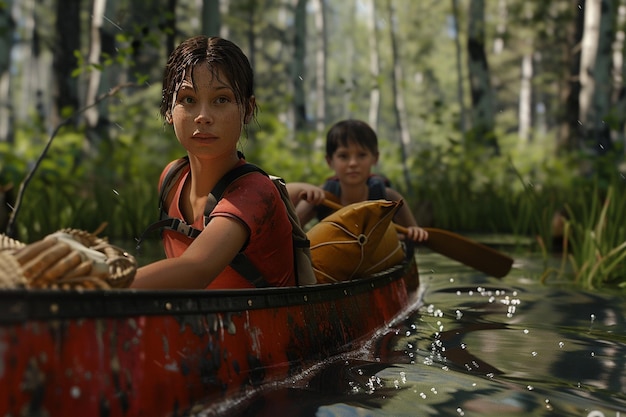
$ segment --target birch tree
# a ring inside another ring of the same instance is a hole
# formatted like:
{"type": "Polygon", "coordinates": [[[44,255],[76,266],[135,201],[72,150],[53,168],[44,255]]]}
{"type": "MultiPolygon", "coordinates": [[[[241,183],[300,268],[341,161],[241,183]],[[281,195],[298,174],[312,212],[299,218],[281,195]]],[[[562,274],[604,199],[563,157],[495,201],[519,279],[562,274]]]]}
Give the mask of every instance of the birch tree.
{"type": "Polygon", "coordinates": [[[531,52],[527,52],[522,56],[521,63],[521,72],[520,89],[518,115],[518,134],[522,143],[528,142],[530,138],[532,122],[532,88],[533,66],[533,58],[531,52]]]}
{"type": "Polygon", "coordinates": [[[408,165],[408,150],[411,140],[408,125],[404,97],[402,92],[403,74],[402,67],[398,50],[396,30],[397,24],[397,20],[394,6],[392,0],[387,0],[387,10],[389,18],[389,26],[391,49],[392,63],[393,69],[391,82],[394,101],[394,111],[396,118],[396,125],[400,138],[401,160],[407,191],[407,195],[414,195],[410,172],[408,165]]]}
{"type": "Polygon", "coordinates": [[[92,66],[88,76],[85,104],[86,106],[92,106],[86,110],[84,116],[87,124],[90,129],[94,129],[98,125],[99,113],[97,106],[93,106],[96,100],[98,93],[102,74],[99,69],[102,43],[101,40],[101,33],[104,13],[106,5],[106,0],[94,0],[92,12],[92,17],[90,31],[90,45],[88,59],[88,64],[92,66]]]}
{"type": "Polygon", "coordinates": [[[626,23],[626,0],[620,0],[617,11],[617,28],[613,51],[613,73],[615,77],[613,81],[614,88],[615,116],[618,123],[616,135],[619,142],[621,142],[626,155],[626,136],[624,131],[626,123],[626,66],[624,63],[624,58],[626,55],[626,33],[625,29],[626,23]]]}
{"type": "Polygon", "coordinates": [[[584,129],[586,141],[598,152],[603,153],[611,148],[611,144],[608,125],[604,122],[604,118],[608,116],[610,104],[611,68],[612,19],[611,14],[611,0],[586,0],[585,4],[583,36],[581,46],[581,63],[580,80],[581,84],[580,99],[580,118],[584,129]]]}
{"type": "Polygon", "coordinates": [[[380,61],[378,39],[377,17],[376,0],[370,0],[367,23],[368,23],[369,57],[369,68],[371,80],[370,99],[369,105],[368,120],[369,124],[374,131],[378,131],[378,121],[380,102],[380,61]]]}
{"type": "Polygon", "coordinates": [[[327,51],[327,39],[325,15],[325,0],[313,0],[315,29],[317,40],[315,52],[315,71],[316,75],[315,92],[315,113],[316,137],[314,145],[314,150],[321,150],[323,147],[323,133],[326,128],[326,97],[327,65],[326,61],[327,51]]]}
{"type": "MultiPolygon", "coordinates": [[[[355,40],[353,36],[345,36],[342,42],[345,45],[344,50],[345,51],[344,56],[343,75],[341,79],[343,86],[342,93],[342,113],[348,117],[352,112],[351,110],[353,93],[355,88],[354,77],[356,76],[355,65],[355,40]]],[[[356,14],[356,1],[352,0],[345,2],[347,8],[346,19],[347,26],[352,28],[356,27],[356,22],[355,18],[356,14]]]]}

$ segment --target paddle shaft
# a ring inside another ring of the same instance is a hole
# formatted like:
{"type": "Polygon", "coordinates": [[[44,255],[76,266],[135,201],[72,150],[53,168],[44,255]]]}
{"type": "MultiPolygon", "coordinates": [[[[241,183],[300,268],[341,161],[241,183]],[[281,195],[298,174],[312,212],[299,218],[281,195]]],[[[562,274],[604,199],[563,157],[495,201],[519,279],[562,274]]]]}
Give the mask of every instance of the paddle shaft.
{"type": "MultiPolygon", "coordinates": [[[[494,277],[501,278],[507,275],[512,266],[513,260],[512,258],[492,248],[459,235],[445,230],[434,228],[422,228],[429,233],[428,239],[421,243],[430,249],[434,251],[494,277]]],[[[343,206],[327,198],[323,202],[324,205],[334,210],[340,210],[343,206]]],[[[408,231],[406,227],[393,223],[394,226],[397,231],[406,235],[408,231]]]]}

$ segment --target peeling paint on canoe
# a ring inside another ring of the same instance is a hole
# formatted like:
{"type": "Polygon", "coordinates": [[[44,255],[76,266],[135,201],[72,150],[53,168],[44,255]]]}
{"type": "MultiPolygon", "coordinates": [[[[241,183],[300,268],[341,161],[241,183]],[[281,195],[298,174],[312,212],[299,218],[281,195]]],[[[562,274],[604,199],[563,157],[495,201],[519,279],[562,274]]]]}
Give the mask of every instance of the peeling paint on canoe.
{"type": "Polygon", "coordinates": [[[261,385],[293,376],[323,360],[360,347],[375,333],[391,321],[409,302],[410,294],[405,285],[406,268],[395,277],[383,280],[352,284],[335,287],[300,289],[294,291],[272,290],[247,293],[229,292],[216,293],[213,300],[206,292],[175,294],[145,294],[122,292],[78,296],[72,295],[58,302],[56,294],[0,296],[0,309],[17,310],[25,319],[0,320],[0,415],[64,416],[77,415],[110,417],[125,416],[170,416],[186,414],[195,406],[216,403],[233,396],[242,395],[261,385]],[[49,299],[58,307],[49,318],[43,301],[49,299]],[[101,316],[93,313],[99,309],[109,311],[101,316]],[[146,313],[142,303],[152,306],[146,313]],[[221,304],[231,306],[219,312],[221,304]],[[338,296],[335,288],[345,288],[338,296]],[[254,307],[238,309],[240,304],[254,307]],[[253,308],[264,303],[269,307],[253,308]]]}

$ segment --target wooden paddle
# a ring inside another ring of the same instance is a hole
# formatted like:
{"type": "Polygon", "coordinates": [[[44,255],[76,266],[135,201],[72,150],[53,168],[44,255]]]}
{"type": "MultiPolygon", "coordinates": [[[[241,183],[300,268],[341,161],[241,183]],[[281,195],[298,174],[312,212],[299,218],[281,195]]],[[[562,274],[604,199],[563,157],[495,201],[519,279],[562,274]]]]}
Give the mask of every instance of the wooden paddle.
{"type": "MultiPolygon", "coordinates": [[[[426,228],[422,228],[427,231],[429,236],[427,240],[421,243],[430,249],[436,252],[462,263],[486,274],[492,276],[499,278],[506,276],[512,267],[513,259],[510,257],[485,245],[449,231],[435,228],[426,228]]],[[[334,210],[341,209],[343,206],[327,198],[322,204],[334,210]]],[[[407,234],[407,228],[394,223],[394,226],[399,233],[407,234]]]]}

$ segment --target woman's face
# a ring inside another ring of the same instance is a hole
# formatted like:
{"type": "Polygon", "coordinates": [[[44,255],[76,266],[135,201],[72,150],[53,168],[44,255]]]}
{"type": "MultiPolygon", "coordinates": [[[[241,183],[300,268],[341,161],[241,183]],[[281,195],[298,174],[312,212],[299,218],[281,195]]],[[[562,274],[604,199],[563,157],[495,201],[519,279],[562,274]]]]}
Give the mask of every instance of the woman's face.
{"type": "MultiPolygon", "coordinates": [[[[237,103],[234,91],[227,79],[221,71],[213,71],[205,64],[198,64],[188,73],[174,97],[170,116],[167,121],[172,124],[178,140],[189,153],[201,158],[212,158],[231,154],[236,150],[236,146],[241,134],[244,123],[247,122],[243,106],[237,103]]],[[[245,106],[251,106],[254,102],[253,96],[245,106]]]]}

